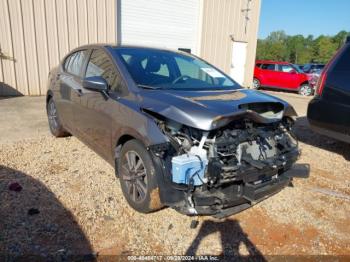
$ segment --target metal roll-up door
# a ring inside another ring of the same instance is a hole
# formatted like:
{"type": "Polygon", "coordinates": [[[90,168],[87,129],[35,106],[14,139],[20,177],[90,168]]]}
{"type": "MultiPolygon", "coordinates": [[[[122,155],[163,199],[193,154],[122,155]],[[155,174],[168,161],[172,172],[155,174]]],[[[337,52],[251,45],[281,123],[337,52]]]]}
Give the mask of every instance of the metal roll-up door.
{"type": "Polygon", "coordinates": [[[121,17],[121,32],[120,39],[122,44],[142,45],[167,48],[172,49],[176,49],[180,48],[189,49],[196,54],[199,25],[200,0],[154,0],[150,1],[146,0],[121,0],[121,7],[120,11],[121,17]]]}

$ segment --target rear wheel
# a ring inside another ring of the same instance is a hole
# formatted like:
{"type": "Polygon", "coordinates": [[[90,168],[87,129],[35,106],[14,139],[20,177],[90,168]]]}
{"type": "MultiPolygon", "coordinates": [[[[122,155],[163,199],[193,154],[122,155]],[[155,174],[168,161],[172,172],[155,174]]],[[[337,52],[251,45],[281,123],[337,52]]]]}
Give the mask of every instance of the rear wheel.
{"type": "Polygon", "coordinates": [[[313,93],[313,88],[308,84],[303,84],[300,88],[298,92],[300,95],[305,96],[311,96],[313,93]]]}
{"type": "Polygon", "coordinates": [[[122,148],[118,162],[118,171],[121,186],[124,196],[131,207],[137,211],[143,213],[147,213],[159,210],[162,206],[159,195],[159,189],[157,184],[155,170],[151,156],[144,146],[138,140],[131,140],[126,142],[122,148]]]}
{"type": "Polygon", "coordinates": [[[56,106],[52,98],[50,98],[47,104],[47,113],[49,125],[50,130],[53,136],[54,135],[56,137],[62,137],[70,135],[63,127],[59,119],[56,106]]]}
{"type": "Polygon", "coordinates": [[[254,89],[258,90],[261,86],[261,85],[260,81],[256,78],[254,78],[253,81],[253,89],[254,89]]]}

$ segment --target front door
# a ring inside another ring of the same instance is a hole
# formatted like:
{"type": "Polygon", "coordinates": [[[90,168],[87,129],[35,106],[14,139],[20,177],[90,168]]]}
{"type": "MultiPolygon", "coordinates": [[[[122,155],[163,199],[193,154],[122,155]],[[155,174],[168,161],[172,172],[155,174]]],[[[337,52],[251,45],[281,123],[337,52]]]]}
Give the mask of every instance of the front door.
{"type": "Polygon", "coordinates": [[[278,67],[278,73],[276,77],[277,86],[284,88],[295,89],[297,89],[299,86],[299,77],[298,73],[291,65],[287,64],[279,64],[278,67]]]}
{"type": "MultiPolygon", "coordinates": [[[[109,161],[111,156],[112,123],[113,123],[112,114],[109,109],[113,107],[113,103],[118,103],[113,99],[106,99],[101,93],[88,90],[83,88],[80,98],[80,103],[75,115],[75,120],[79,128],[79,132],[83,140],[93,147],[99,154],[109,161]]],[[[120,78],[111,59],[103,49],[96,49],[92,51],[84,77],[98,76],[102,76],[107,82],[109,86],[109,93],[114,92],[120,78]]]]}

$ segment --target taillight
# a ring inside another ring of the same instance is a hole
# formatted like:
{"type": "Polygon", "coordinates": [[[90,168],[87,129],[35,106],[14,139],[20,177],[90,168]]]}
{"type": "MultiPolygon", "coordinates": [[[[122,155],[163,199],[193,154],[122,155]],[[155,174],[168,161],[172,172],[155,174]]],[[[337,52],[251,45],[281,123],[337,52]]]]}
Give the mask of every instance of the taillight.
{"type": "Polygon", "coordinates": [[[338,50],[338,51],[327,64],[324,68],[322,73],[318,81],[316,91],[317,95],[321,96],[324,88],[327,77],[327,74],[330,67],[336,59],[342,52],[344,50],[345,44],[343,47],[338,50]]]}
{"type": "Polygon", "coordinates": [[[325,82],[326,81],[328,68],[325,67],[319,79],[317,84],[316,93],[320,96],[321,96],[324,88],[325,82]]]}

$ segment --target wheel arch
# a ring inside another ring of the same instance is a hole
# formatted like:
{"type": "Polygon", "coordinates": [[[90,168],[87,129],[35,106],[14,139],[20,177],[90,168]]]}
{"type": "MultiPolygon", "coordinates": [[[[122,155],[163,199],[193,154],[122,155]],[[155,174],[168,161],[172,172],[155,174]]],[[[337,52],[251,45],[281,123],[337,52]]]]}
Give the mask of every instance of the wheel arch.
{"type": "Polygon", "coordinates": [[[308,84],[306,85],[310,85],[310,82],[308,80],[304,80],[306,81],[301,82],[299,88],[302,87],[302,86],[308,84]]]}
{"type": "Polygon", "coordinates": [[[124,145],[125,143],[133,139],[137,139],[133,136],[128,134],[125,134],[121,136],[118,140],[115,146],[116,147],[124,145]]]}
{"type": "MultiPolygon", "coordinates": [[[[118,158],[120,157],[120,153],[122,148],[125,143],[129,141],[134,139],[139,141],[140,142],[146,147],[147,147],[148,143],[143,136],[133,129],[125,128],[119,133],[120,135],[113,140],[113,151],[112,153],[114,160],[115,169],[117,170],[117,166],[118,158]]],[[[116,174],[118,177],[117,173],[116,174]]]]}
{"type": "Polygon", "coordinates": [[[145,118],[136,119],[133,122],[133,126],[128,125],[114,130],[116,131],[112,135],[112,139],[111,143],[112,147],[112,155],[115,160],[119,157],[120,150],[123,144],[132,139],[136,139],[140,141],[146,148],[152,145],[163,143],[168,141],[164,134],[161,131],[154,121],[148,118],[144,117],[145,118]]]}
{"type": "Polygon", "coordinates": [[[47,105],[49,101],[53,96],[53,92],[50,90],[48,90],[46,96],[46,103],[47,105]]]}

